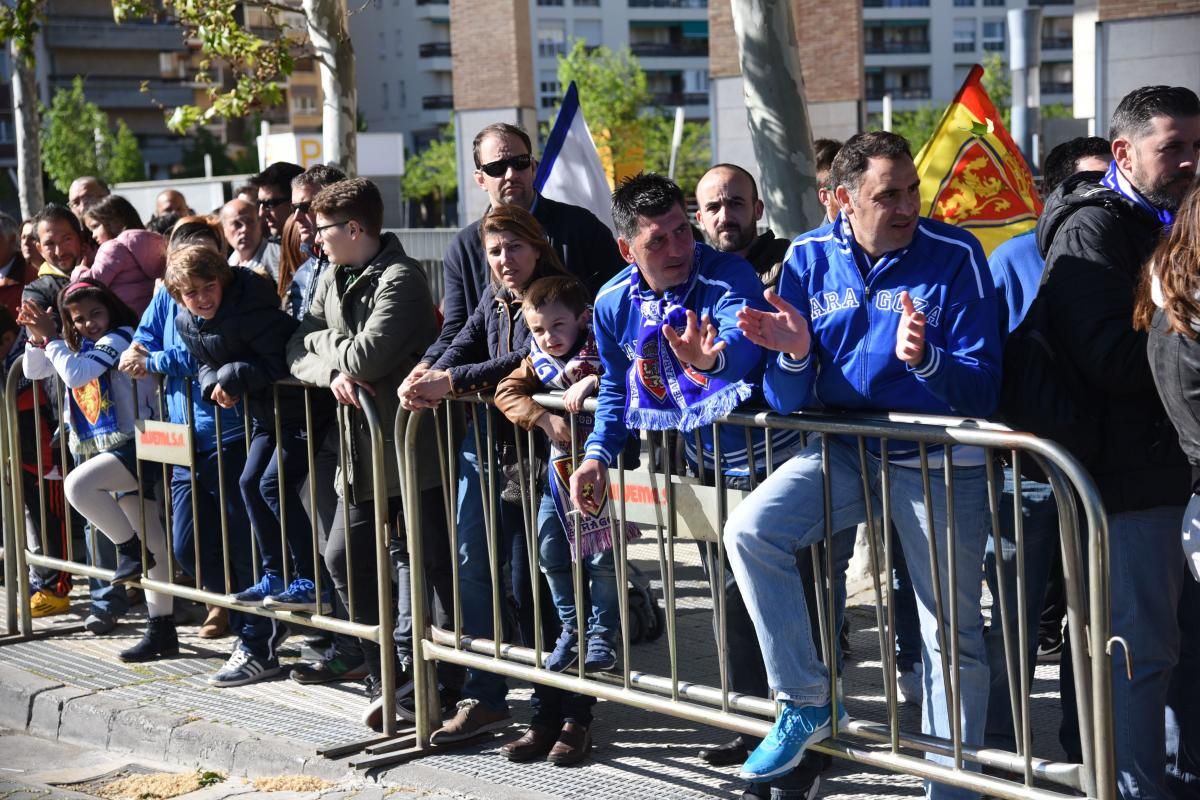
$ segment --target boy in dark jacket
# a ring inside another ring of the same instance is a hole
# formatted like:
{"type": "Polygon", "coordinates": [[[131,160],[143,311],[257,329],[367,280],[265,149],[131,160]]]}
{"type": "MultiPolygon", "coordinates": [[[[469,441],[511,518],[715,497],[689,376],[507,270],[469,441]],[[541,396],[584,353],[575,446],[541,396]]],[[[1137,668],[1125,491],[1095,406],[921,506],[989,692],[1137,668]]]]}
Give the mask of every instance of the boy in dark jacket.
{"type": "Polygon", "coordinates": [[[246,463],[239,483],[260,547],[263,572],[260,582],[234,595],[239,602],[285,609],[326,613],[329,597],[316,598],[311,524],[301,504],[300,487],[308,473],[303,389],[274,387],[274,382],[289,375],[285,357],[286,344],[299,322],[282,310],[272,282],[243,268],[232,268],[208,248],[192,247],[173,252],[166,277],[166,288],[184,308],[177,317],[178,331],[198,363],[202,396],[225,409],[245,398],[253,425],[246,463]],[[287,566],[278,532],[283,529],[291,560],[291,582],[286,582],[287,566]]]}

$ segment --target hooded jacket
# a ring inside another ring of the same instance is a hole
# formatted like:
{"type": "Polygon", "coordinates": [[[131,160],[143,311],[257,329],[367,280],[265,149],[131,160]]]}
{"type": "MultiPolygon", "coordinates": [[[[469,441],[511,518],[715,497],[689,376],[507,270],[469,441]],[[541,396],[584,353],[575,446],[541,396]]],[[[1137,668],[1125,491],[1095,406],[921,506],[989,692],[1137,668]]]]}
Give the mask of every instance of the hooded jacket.
{"type": "Polygon", "coordinates": [[[1042,332],[1054,348],[1076,368],[1084,396],[1075,399],[1093,412],[1098,420],[1096,453],[1086,463],[1110,513],[1181,504],[1187,496],[1189,470],[1154,383],[1147,351],[1147,335],[1132,328],[1135,294],[1141,270],[1160,239],[1161,223],[1128,198],[1098,184],[1094,174],[1084,173],[1066,180],[1047,200],[1037,228],[1038,244],[1047,264],[1037,302],[1044,303],[1048,329],[1042,332]]]}
{"type": "Polygon", "coordinates": [[[152,231],[131,229],[100,245],[90,267],[86,266],[77,267],[72,274],[72,282],[88,276],[106,285],[140,316],[149,304],[155,288],[155,281],[164,276],[166,257],[166,241],[163,236],[152,231]]]}

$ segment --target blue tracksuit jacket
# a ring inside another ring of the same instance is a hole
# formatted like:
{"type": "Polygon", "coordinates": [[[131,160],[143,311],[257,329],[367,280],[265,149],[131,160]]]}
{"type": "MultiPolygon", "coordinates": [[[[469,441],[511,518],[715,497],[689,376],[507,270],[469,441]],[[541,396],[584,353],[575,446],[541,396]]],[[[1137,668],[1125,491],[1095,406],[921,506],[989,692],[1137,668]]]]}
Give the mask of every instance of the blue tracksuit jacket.
{"type": "Polygon", "coordinates": [[[970,232],[922,217],[908,248],[886,254],[873,265],[852,237],[848,221],[841,214],[834,222],[795,238],[785,259],[778,292],[809,318],[814,341],[808,357],[798,362],[781,353],[770,359],[763,383],[768,404],[781,413],[816,407],[874,412],[899,411],[982,417],[994,412],[999,395],[1002,346],[995,289],[982,248],[970,232]],[[915,369],[895,356],[896,335],[902,312],[900,293],[907,289],[917,309],[926,314],[926,356],[915,369]]]}
{"type": "MultiPolygon", "coordinates": [[[[700,252],[700,277],[684,304],[701,318],[709,314],[726,345],[709,375],[730,382],[745,380],[755,392],[747,404],[761,404],[761,383],[766,354],[737,328],[736,312],[746,305],[766,310],[762,284],[751,265],[739,256],[720,252],[706,245],[696,244],[700,252]]],[[[595,427],[586,444],[585,456],[613,466],[628,434],[624,419],[627,377],[642,320],[630,297],[630,275],[633,267],[628,265],[602,287],[594,303],[593,330],[605,372],[600,380],[595,427]]],[[[721,425],[722,474],[732,477],[746,476],[749,465],[745,432],[740,426],[721,425]]],[[[799,433],[792,431],[776,431],[772,443],[777,454],[787,454],[799,444],[799,433]]],[[[765,471],[765,445],[763,429],[752,429],[752,443],[758,473],[765,471]]],[[[706,470],[714,469],[711,425],[699,429],[706,470]]],[[[695,436],[683,436],[688,460],[696,464],[695,436]]],[[[641,291],[650,292],[643,284],[641,291]]]]}

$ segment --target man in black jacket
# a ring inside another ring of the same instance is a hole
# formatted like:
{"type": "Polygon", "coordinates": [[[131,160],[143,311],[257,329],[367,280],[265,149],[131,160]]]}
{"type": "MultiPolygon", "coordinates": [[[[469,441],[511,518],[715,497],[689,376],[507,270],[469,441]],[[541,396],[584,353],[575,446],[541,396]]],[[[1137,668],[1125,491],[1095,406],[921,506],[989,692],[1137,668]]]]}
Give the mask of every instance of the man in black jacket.
{"type": "MultiPolygon", "coordinates": [[[[505,123],[497,123],[480,130],[473,142],[476,185],[488,194],[492,206],[517,205],[530,211],[542,226],[565,267],[584,282],[593,295],[624,264],[610,230],[586,209],[546,198],[533,189],[537,163],[531,154],[531,140],[521,128],[505,123]]],[[[444,292],[442,303],[444,321],[440,336],[428,350],[406,383],[422,373],[441,356],[478,305],[491,278],[477,221],[459,231],[444,255],[444,292]]]]}
{"type": "Polygon", "coordinates": [[[1046,260],[1046,274],[1036,302],[1045,303],[1046,337],[1069,368],[1076,403],[1091,414],[1091,435],[1077,438],[1072,447],[1097,484],[1109,515],[1112,633],[1126,640],[1134,677],[1127,680],[1123,652],[1115,647],[1113,670],[1114,741],[1120,793],[1124,797],[1174,797],[1186,789],[1194,793],[1200,772],[1192,761],[1200,751],[1192,707],[1200,693],[1200,675],[1180,675],[1180,621],[1200,610],[1180,605],[1186,574],[1179,536],[1184,504],[1189,495],[1189,468],[1156,391],[1147,358],[1145,333],[1132,329],[1132,312],[1140,271],[1194,180],[1200,144],[1200,100],[1189,88],[1156,86],[1131,91],[1117,107],[1110,128],[1114,161],[1099,182],[1095,173],[1083,173],[1067,180],[1048,198],[1037,232],[1039,248],[1046,260]]]}

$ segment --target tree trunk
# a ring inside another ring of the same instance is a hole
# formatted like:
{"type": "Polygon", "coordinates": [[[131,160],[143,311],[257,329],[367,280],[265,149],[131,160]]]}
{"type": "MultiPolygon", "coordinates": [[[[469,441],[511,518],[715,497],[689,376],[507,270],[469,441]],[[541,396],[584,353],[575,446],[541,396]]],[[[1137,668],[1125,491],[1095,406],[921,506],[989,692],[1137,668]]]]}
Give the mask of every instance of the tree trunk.
{"type": "Polygon", "coordinates": [[[303,0],[309,35],[317,58],[323,94],[322,121],[324,162],[337,166],[351,176],[356,175],[357,157],[357,99],[355,77],[354,51],[348,31],[346,10],[344,0],[303,0]]]}
{"type": "Polygon", "coordinates": [[[20,206],[22,217],[28,219],[37,214],[44,206],[39,132],[40,122],[35,65],[32,58],[18,51],[14,43],[11,50],[13,69],[12,85],[20,206]]]}
{"type": "Polygon", "coordinates": [[[732,0],[733,21],[739,46],[746,104],[753,146],[761,171],[760,191],[770,226],[782,235],[794,236],[818,226],[825,215],[817,194],[812,136],[790,0],[732,0]]]}

